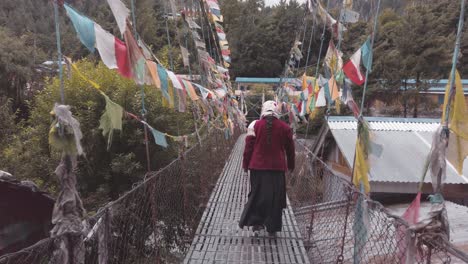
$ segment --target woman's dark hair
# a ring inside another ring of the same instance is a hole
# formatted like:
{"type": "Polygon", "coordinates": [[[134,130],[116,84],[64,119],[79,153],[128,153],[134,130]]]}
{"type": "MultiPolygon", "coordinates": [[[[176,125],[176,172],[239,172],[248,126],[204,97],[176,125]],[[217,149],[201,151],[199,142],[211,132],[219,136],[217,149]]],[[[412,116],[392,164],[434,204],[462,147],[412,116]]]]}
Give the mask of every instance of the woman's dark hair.
{"type": "Polygon", "coordinates": [[[265,117],[266,121],[267,135],[267,143],[270,144],[271,144],[272,127],[273,120],[275,117],[271,115],[265,117]]]}

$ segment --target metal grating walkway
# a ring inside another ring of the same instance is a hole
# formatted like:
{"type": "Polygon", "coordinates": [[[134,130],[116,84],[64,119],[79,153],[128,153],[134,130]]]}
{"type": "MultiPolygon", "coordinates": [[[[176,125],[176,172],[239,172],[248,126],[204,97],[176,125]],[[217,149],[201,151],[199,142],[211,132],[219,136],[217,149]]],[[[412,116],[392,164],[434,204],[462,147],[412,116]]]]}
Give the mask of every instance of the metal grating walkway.
{"type": "Polygon", "coordinates": [[[245,136],[240,136],[225,166],[221,176],[211,196],[198,228],[194,239],[186,257],[184,263],[208,264],[225,263],[233,264],[246,263],[264,264],[269,263],[309,263],[305,248],[291,208],[288,200],[288,206],[283,215],[283,231],[278,233],[277,238],[269,238],[263,233],[258,237],[253,237],[252,232],[246,229],[242,230],[238,226],[238,222],[249,191],[248,178],[242,170],[242,158],[245,136]]]}

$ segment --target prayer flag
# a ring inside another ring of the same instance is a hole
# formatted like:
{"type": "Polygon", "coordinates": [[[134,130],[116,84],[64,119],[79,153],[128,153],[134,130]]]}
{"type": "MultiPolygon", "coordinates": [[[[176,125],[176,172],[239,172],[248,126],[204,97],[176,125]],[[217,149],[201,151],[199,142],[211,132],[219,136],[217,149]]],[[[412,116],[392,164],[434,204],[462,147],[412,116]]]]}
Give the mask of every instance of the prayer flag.
{"type": "Polygon", "coordinates": [[[130,14],[130,11],[121,0],[107,0],[107,4],[108,3],[115,18],[120,31],[123,36],[126,30],[126,21],[130,14]]]}
{"type": "Polygon", "coordinates": [[[115,38],[115,43],[114,41],[115,47],[115,56],[117,61],[117,65],[118,71],[121,75],[125,77],[130,78],[132,77],[132,72],[131,72],[129,60],[127,54],[127,47],[124,42],[117,38],[115,38]]]}
{"type": "Polygon", "coordinates": [[[321,107],[326,106],[325,92],[324,90],[326,89],[322,88],[319,91],[319,92],[317,96],[315,107],[321,107]]]}
{"type": "Polygon", "coordinates": [[[65,3],[64,6],[67,13],[76,31],[81,42],[92,52],[94,52],[95,48],[96,39],[94,26],[94,22],[87,17],[80,14],[74,9],[72,7],[65,3]]]}
{"type": "Polygon", "coordinates": [[[100,124],[99,129],[102,129],[103,136],[108,136],[108,143],[107,148],[110,149],[111,144],[114,130],[122,130],[122,126],[123,108],[115,102],[111,101],[109,97],[103,93],[100,93],[104,96],[106,104],[105,110],[100,119],[100,124]]]}
{"type": "Polygon", "coordinates": [[[174,73],[175,72],[173,72],[169,70],[167,70],[167,74],[169,77],[171,81],[173,86],[174,86],[174,88],[183,90],[184,89],[182,85],[177,77],[174,73]]]}
{"type": "Polygon", "coordinates": [[[355,23],[359,21],[359,13],[349,9],[343,9],[341,13],[341,21],[345,23],[355,23]]]}
{"type": "Polygon", "coordinates": [[[373,60],[371,44],[371,38],[369,37],[366,41],[361,47],[361,52],[363,64],[363,65],[370,73],[372,70],[372,60],[373,60]]]}
{"type": "Polygon", "coordinates": [[[331,72],[331,74],[333,74],[337,72],[343,68],[342,54],[341,51],[337,50],[334,45],[332,40],[330,40],[328,49],[324,61],[325,59],[325,64],[327,65],[331,72]]]}
{"type": "Polygon", "coordinates": [[[125,42],[127,46],[127,52],[133,77],[138,84],[144,84],[145,70],[144,66],[146,61],[142,51],[137,42],[134,38],[130,29],[129,25],[127,25],[127,29],[124,34],[125,42]]]}
{"type": "Polygon", "coordinates": [[[344,65],[343,70],[347,77],[356,84],[358,85],[362,85],[364,83],[365,79],[360,70],[361,53],[361,49],[358,49],[351,57],[349,62],[348,62],[344,65]]]}
{"type": "Polygon", "coordinates": [[[169,87],[168,82],[168,78],[167,73],[165,68],[158,64],[157,65],[157,71],[160,81],[161,85],[161,89],[163,97],[167,100],[170,100],[168,91],[169,87]]]}
{"type": "Polygon", "coordinates": [[[161,89],[161,81],[158,74],[157,64],[155,62],[148,60],[146,62],[147,68],[149,72],[152,79],[153,84],[159,89],[161,89]]]}
{"type": "MultiPolygon", "coordinates": [[[[465,159],[468,154],[468,115],[461,78],[457,70],[455,76],[455,94],[452,105],[450,115],[451,118],[449,127],[452,132],[449,138],[449,142],[447,150],[447,158],[456,169],[459,175],[463,175],[463,164],[465,159]]],[[[445,97],[449,98],[450,89],[446,89],[446,93],[445,97]]],[[[444,104],[444,113],[446,108],[446,104],[444,104]]]]}
{"type": "Polygon", "coordinates": [[[166,139],[166,135],[163,133],[155,129],[150,126],[148,126],[150,129],[153,135],[156,144],[165,148],[169,147],[166,139]]]}
{"type": "Polygon", "coordinates": [[[113,35],[106,31],[99,25],[95,23],[94,25],[94,29],[96,37],[96,47],[100,55],[101,59],[106,66],[111,69],[115,69],[118,68],[117,62],[116,51],[115,37],[113,35]]]}
{"type": "Polygon", "coordinates": [[[332,75],[328,82],[328,86],[331,92],[331,100],[334,101],[339,98],[339,92],[338,85],[335,80],[334,76],[332,75]]]}
{"type": "Polygon", "coordinates": [[[183,80],[185,87],[190,98],[194,101],[198,100],[199,98],[195,91],[194,87],[193,87],[191,82],[186,80],[183,80]]]}
{"type": "Polygon", "coordinates": [[[189,67],[190,66],[189,59],[189,52],[186,47],[180,46],[182,58],[183,59],[183,63],[185,67],[189,67]]]}
{"type": "Polygon", "coordinates": [[[367,193],[370,191],[370,187],[368,179],[368,175],[369,167],[366,155],[365,154],[364,145],[360,136],[359,137],[356,142],[355,159],[355,166],[353,176],[353,182],[356,187],[360,186],[361,182],[363,184],[365,192],[367,193]]]}
{"type": "MultiPolygon", "coordinates": [[[[413,253],[415,251],[412,244],[407,242],[411,239],[411,236],[407,236],[407,227],[401,225],[397,230],[396,237],[398,252],[397,256],[398,256],[399,263],[414,263],[415,257],[413,253]]],[[[403,219],[411,226],[419,222],[420,204],[421,192],[418,192],[416,197],[406,210],[402,216],[403,219]]]]}

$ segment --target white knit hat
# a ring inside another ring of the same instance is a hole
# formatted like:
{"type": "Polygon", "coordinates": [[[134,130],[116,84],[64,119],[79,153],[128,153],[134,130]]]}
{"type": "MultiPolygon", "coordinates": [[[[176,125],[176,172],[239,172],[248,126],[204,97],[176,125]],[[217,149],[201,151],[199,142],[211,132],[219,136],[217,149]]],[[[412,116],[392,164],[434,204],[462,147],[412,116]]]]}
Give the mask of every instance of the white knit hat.
{"type": "Polygon", "coordinates": [[[261,117],[269,116],[272,115],[278,118],[279,115],[277,111],[278,109],[277,103],[274,101],[270,100],[263,103],[262,108],[261,117]]]}

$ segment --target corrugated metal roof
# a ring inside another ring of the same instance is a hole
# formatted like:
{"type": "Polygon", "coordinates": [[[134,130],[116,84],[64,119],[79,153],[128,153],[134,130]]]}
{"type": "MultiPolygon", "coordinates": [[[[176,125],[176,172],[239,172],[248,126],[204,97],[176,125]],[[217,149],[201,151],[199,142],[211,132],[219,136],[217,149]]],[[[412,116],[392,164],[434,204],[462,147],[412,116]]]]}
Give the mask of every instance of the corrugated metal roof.
{"type": "MultiPolygon", "coordinates": [[[[384,118],[366,118],[370,125],[372,131],[372,138],[371,154],[369,160],[371,165],[370,172],[370,182],[389,182],[418,183],[425,163],[425,160],[430,150],[433,135],[439,124],[437,119],[406,119],[384,118]],[[373,153],[377,153],[381,150],[380,157],[373,153]]],[[[354,118],[346,117],[332,117],[328,119],[328,124],[340,150],[345,157],[349,165],[353,164],[355,145],[357,135],[356,128],[356,122],[354,118]]],[[[447,167],[447,176],[446,183],[453,184],[468,184],[468,160],[465,160],[464,167],[463,176],[458,175],[454,168],[450,163],[447,167]]],[[[428,174],[424,182],[431,182],[428,174]]]]}
{"type": "MultiPolygon", "coordinates": [[[[367,117],[365,118],[369,123],[371,130],[386,131],[409,131],[430,132],[434,132],[438,127],[440,123],[440,119],[423,119],[401,118],[372,117],[367,117]]],[[[329,118],[328,122],[330,129],[336,129],[355,130],[357,126],[357,120],[353,117],[336,117],[334,116],[329,118]]]]}

